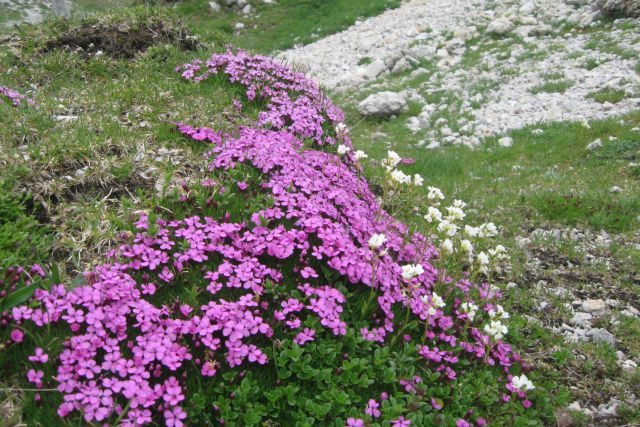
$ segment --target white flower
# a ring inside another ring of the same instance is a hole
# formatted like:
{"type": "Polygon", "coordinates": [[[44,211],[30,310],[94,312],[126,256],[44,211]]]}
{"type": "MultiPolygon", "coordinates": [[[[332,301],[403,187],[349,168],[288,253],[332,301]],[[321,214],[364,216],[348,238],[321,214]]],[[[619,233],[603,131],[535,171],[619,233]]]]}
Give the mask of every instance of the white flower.
{"type": "Polygon", "coordinates": [[[350,148],[345,145],[341,144],[340,144],[337,149],[337,153],[340,155],[343,155],[349,152],[350,150],[350,148]]]}
{"type": "Polygon", "coordinates": [[[489,259],[488,255],[484,252],[480,252],[477,256],[477,260],[480,265],[488,265],[489,263],[489,259]]]}
{"type": "Polygon", "coordinates": [[[474,227],[467,225],[465,225],[464,230],[464,234],[469,237],[477,237],[479,233],[479,227],[474,227]]]}
{"type": "Polygon", "coordinates": [[[440,221],[442,218],[442,214],[437,208],[433,207],[428,207],[428,212],[425,216],[424,214],[424,219],[430,223],[436,221],[440,221]]]}
{"type": "Polygon", "coordinates": [[[368,158],[368,156],[365,152],[361,150],[358,150],[354,153],[356,161],[357,160],[359,160],[363,159],[368,158]]]}
{"type": "Polygon", "coordinates": [[[446,305],[444,301],[437,293],[433,292],[432,295],[432,302],[435,307],[440,308],[445,307],[445,305],[446,305]]]}
{"type": "Polygon", "coordinates": [[[490,249],[489,251],[490,255],[497,259],[498,260],[504,260],[509,259],[507,252],[505,247],[501,245],[497,245],[495,249],[490,249]]]}
{"type": "Polygon", "coordinates": [[[454,200],[453,206],[462,209],[464,209],[467,205],[464,201],[456,199],[457,200],[454,200]]]}
{"type": "Polygon", "coordinates": [[[464,219],[466,215],[461,208],[456,207],[454,206],[450,206],[446,208],[446,209],[448,213],[447,219],[451,221],[459,220],[463,220],[464,219]]]}
{"type": "Polygon", "coordinates": [[[411,182],[411,177],[408,175],[399,170],[395,169],[390,174],[390,176],[392,180],[401,184],[410,184],[411,182]]]}
{"type": "Polygon", "coordinates": [[[428,197],[429,201],[436,205],[440,203],[439,201],[444,199],[445,198],[441,190],[435,187],[428,187],[429,193],[428,192],[428,197]]]}
{"type": "Polygon", "coordinates": [[[445,219],[438,226],[438,231],[450,237],[451,237],[455,236],[458,230],[458,226],[445,219]]]}
{"type": "Polygon", "coordinates": [[[484,331],[489,335],[493,337],[494,339],[499,340],[504,337],[504,335],[508,332],[508,328],[499,321],[492,320],[489,324],[484,326],[484,331]]]}
{"type": "Polygon", "coordinates": [[[387,240],[385,234],[373,234],[368,241],[368,244],[370,248],[374,250],[380,248],[387,240]]]}
{"type": "Polygon", "coordinates": [[[410,280],[424,273],[424,270],[421,264],[410,264],[402,266],[402,277],[406,280],[410,280]]]}
{"type": "Polygon", "coordinates": [[[461,241],[460,246],[463,251],[470,255],[473,253],[473,247],[471,243],[468,239],[465,239],[461,241]]]}
{"type": "Polygon", "coordinates": [[[389,168],[393,168],[397,166],[400,162],[401,161],[401,157],[394,151],[388,151],[387,156],[387,158],[382,161],[383,165],[388,167],[389,168]]]}
{"type": "Polygon", "coordinates": [[[471,321],[472,320],[473,320],[476,314],[477,309],[478,311],[478,306],[473,303],[469,303],[465,302],[461,306],[462,311],[466,313],[471,321]]]}
{"type": "Polygon", "coordinates": [[[520,376],[514,376],[511,381],[513,386],[517,389],[522,390],[531,390],[535,389],[535,387],[531,381],[524,374],[520,376]]]}
{"type": "Polygon", "coordinates": [[[442,244],[441,247],[442,252],[446,254],[452,254],[453,252],[453,242],[449,239],[445,239],[442,244]]]}
{"type": "Polygon", "coordinates": [[[341,122],[335,126],[335,131],[339,136],[343,136],[347,134],[348,132],[348,128],[346,124],[341,122]]]}
{"type": "Polygon", "coordinates": [[[488,313],[491,319],[494,319],[496,316],[503,319],[508,319],[510,316],[508,312],[506,312],[502,306],[498,304],[495,309],[489,310],[488,313]]]}
{"type": "Polygon", "coordinates": [[[415,186],[422,186],[424,181],[424,179],[419,174],[415,174],[414,177],[414,182],[413,182],[415,186]]]}
{"type": "Polygon", "coordinates": [[[446,303],[444,301],[437,293],[433,292],[431,296],[431,303],[429,303],[429,297],[426,295],[422,296],[421,299],[425,305],[429,306],[428,310],[428,314],[432,316],[436,314],[438,308],[446,307],[446,303]]]}
{"type": "Polygon", "coordinates": [[[494,223],[486,223],[484,224],[483,224],[479,227],[480,229],[478,233],[478,236],[482,238],[487,237],[494,237],[498,235],[498,231],[497,228],[494,223]]]}

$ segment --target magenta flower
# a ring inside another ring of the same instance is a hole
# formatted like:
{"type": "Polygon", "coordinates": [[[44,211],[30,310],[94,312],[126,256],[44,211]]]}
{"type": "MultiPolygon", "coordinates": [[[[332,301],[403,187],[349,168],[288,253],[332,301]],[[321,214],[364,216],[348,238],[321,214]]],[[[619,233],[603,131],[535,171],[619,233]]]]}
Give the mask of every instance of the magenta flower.
{"type": "Polygon", "coordinates": [[[296,336],[293,341],[297,344],[301,346],[302,346],[306,343],[314,340],[315,332],[315,330],[307,328],[303,328],[305,329],[301,332],[299,332],[296,336]]]}
{"type": "Polygon", "coordinates": [[[391,421],[391,426],[394,427],[410,427],[411,425],[411,421],[402,416],[401,416],[395,420],[391,421]]]}
{"type": "Polygon", "coordinates": [[[379,405],[377,401],[373,399],[369,399],[365,412],[366,414],[371,416],[375,418],[380,416],[382,412],[378,409],[379,405]]]}
{"type": "Polygon", "coordinates": [[[345,427],[364,427],[364,422],[362,419],[358,418],[357,419],[352,417],[351,417],[349,419],[348,417],[345,427]]]}
{"type": "Polygon", "coordinates": [[[45,363],[48,361],[49,357],[46,353],[44,353],[43,349],[39,347],[38,346],[35,350],[35,354],[33,356],[29,356],[28,360],[34,362],[41,363],[45,363]]]}
{"type": "Polygon", "coordinates": [[[18,343],[22,342],[24,338],[24,334],[21,330],[16,328],[17,329],[13,329],[10,334],[10,337],[13,342],[18,343]]]}
{"type": "Polygon", "coordinates": [[[178,406],[174,406],[171,410],[164,410],[164,414],[166,425],[168,427],[183,427],[185,423],[181,422],[186,418],[187,414],[182,410],[182,408],[178,406]]]}

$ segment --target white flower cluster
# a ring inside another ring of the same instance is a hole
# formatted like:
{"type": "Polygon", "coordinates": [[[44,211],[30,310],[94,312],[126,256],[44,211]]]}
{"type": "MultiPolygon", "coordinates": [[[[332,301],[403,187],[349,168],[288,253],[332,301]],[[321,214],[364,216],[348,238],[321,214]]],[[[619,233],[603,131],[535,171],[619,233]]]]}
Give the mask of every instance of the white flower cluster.
{"type": "Polygon", "coordinates": [[[408,281],[424,273],[424,270],[421,264],[410,264],[402,266],[402,277],[406,280],[408,281]]]}
{"type": "Polygon", "coordinates": [[[513,386],[517,389],[522,390],[531,390],[535,389],[535,387],[531,381],[526,377],[527,376],[523,374],[519,376],[514,376],[511,381],[513,386]]]}
{"type": "Polygon", "coordinates": [[[432,292],[431,297],[425,295],[425,296],[420,297],[424,304],[428,306],[428,313],[432,316],[436,314],[438,308],[442,308],[446,306],[446,304],[442,298],[436,292],[432,292]],[[429,303],[429,298],[431,301],[429,303]]]}
{"type": "Polygon", "coordinates": [[[410,185],[418,187],[423,186],[424,179],[418,174],[413,175],[413,177],[397,169],[398,166],[402,159],[395,151],[388,151],[387,156],[382,162],[382,165],[386,168],[388,180],[391,184],[410,185]]]}
{"type": "Polygon", "coordinates": [[[462,311],[468,315],[469,319],[469,320],[473,321],[479,307],[475,304],[471,302],[466,302],[460,305],[460,307],[462,311]]]}
{"type": "Polygon", "coordinates": [[[429,187],[428,199],[431,205],[423,217],[426,222],[433,225],[437,236],[440,240],[436,243],[442,255],[460,254],[473,270],[488,276],[491,272],[500,272],[509,257],[505,248],[501,245],[476,253],[476,247],[485,249],[488,245],[484,240],[498,236],[498,230],[494,223],[489,222],[476,227],[463,223],[467,215],[465,214],[466,203],[460,200],[454,200],[453,204],[441,209],[437,208],[445,198],[441,190],[434,187],[429,187]]]}
{"type": "Polygon", "coordinates": [[[498,320],[493,320],[489,324],[484,325],[484,330],[488,335],[492,336],[495,340],[499,340],[503,338],[506,333],[507,335],[508,329],[503,323],[498,320]]]}
{"type": "Polygon", "coordinates": [[[370,238],[368,242],[369,247],[373,250],[379,249],[387,240],[385,234],[380,233],[382,234],[373,234],[370,238]]]}
{"type": "Polygon", "coordinates": [[[495,308],[488,311],[489,316],[491,319],[495,319],[496,317],[500,319],[507,319],[510,317],[509,313],[505,311],[503,307],[501,305],[497,304],[495,308]]]}

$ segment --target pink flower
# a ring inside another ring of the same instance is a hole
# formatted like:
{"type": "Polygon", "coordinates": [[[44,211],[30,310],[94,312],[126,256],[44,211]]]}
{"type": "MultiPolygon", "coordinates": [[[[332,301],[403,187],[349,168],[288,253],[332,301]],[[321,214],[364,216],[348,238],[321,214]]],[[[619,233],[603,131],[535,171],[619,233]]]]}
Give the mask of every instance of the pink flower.
{"type": "Polygon", "coordinates": [[[34,384],[39,388],[43,387],[42,386],[42,379],[45,373],[41,370],[35,371],[37,370],[31,369],[27,372],[27,377],[28,381],[34,384]]]}
{"type": "Polygon", "coordinates": [[[411,421],[402,416],[401,416],[395,420],[391,421],[391,426],[394,427],[410,427],[411,425],[411,421]]]}
{"type": "Polygon", "coordinates": [[[371,416],[375,418],[379,417],[381,415],[381,411],[378,409],[379,405],[377,401],[371,398],[368,402],[365,412],[366,414],[371,416]]]}
{"type": "Polygon", "coordinates": [[[15,328],[17,329],[13,329],[10,335],[11,340],[16,343],[18,343],[22,342],[24,337],[24,333],[19,329],[15,328]]]}
{"type": "Polygon", "coordinates": [[[349,419],[348,417],[345,427],[364,427],[364,422],[362,419],[358,418],[357,419],[352,417],[351,417],[349,419]]]}
{"type": "Polygon", "coordinates": [[[241,181],[237,183],[237,187],[242,191],[246,190],[248,188],[248,184],[246,182],[242,181],[241,181]]]}
{"type": "Polygon", "coordinates": [[[306,342],[313,341],[314,339],[315,334],[315,330],[307,328],[303,328],[305,329],[301,332],[299,332],[296,336],[293,341],[297,344],[301,346],[303,346],[306,342]]]}
{"type": "Polygon", "coordinates": [[[44,353],[43,349],[39,347],[38,346],[35,350],[35,355],[31,356],[29,356],[28,360],[34,362],[41,363],[45,363],[47,362],[49,357],[48,355],[44,353]]]}
{"type": "Polygon", "coordinates": [[[175,406],[170,410],[165,410],[164,415],[167,427],[183,427],[184,425],[182,421],[186,418],[187,414],[183,411],[181,407],[175,406]]]}

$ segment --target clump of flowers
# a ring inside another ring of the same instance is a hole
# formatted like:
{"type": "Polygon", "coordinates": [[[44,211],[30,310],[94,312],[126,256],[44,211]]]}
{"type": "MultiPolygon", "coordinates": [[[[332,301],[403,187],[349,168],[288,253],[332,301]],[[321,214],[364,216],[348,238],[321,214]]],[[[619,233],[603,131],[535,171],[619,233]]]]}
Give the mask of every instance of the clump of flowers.
{"type": "Polygon", "coordinates": [[[25,96],[16,91],[15,91],[4,86],[0,85],[0,98],[4,97],[14,106],[19,106],[25,101],[30,104],[34,102],[25,96]]]}
{"type": "MultiPolygon", "coordinates": [[[[57,412],[62,418],[77,412],[88,422],[107,422],[114,419],[132,427],[160,420],[167,425],[180,426],[187,422],[187,378],[195,365],[201,382],[212,381],[223,390],[229,378],[244,377],[247,369],[272,369],[291,353],[291,363],[298,363],[305,348],[320,342],[358,342],[363,346],[388,346],[408,352],[417,367],[432,374],[431,380],[452,389],[471,364],[496,367],[505,389],[525,403],[529,383],[515,374],[528,369],[503,339],[508,330],[497,324],[509,316],[496,301],[501,295],[485,283],[475,284],[466,278],[454,279],[436,267],[440,249],[423,234],[410,232],[408,227],[387,213],[359,172],[357,161],[367,155],[352,150],[340,112],[311,81],[265,58],[230,52],[210,58],[203,72],[201,61],[179,67],[186,79],[200,81],[215,73],[225,73],[233,83],[245,86],[249,101],[259,96],[267,102],[267,111],[260,118],[261,128],[241,128],[235,136],[177,123],[177,131],[190,138],[211,143],[208,168],[216,178],[232,176],[238,170],[254,170],[253,181],[229,186],[244,195],[251,191],[268,195],[270,203],[252,212],[246,220],[233,222],[228,213],[218,219],[193,213],[183,218],[155,218],[143,213],[135,224],[136,234],[108,257],[108,262],[83,276],[85,284],[71,289],[59,284],[35,290],[31,299],[3,314],[3,326],[31,330],[61,323],[69,332],[59,355],[36,349],[29,359],[34,365],[25,378],[37,387],[54,384],[64,398],[57,412]],[[190,288],[191,299],[186,302],[172,296],[190,288]],[[45,375],[41,365],[56,364],[56,375],[45,375]],[[335,154],[315,148],[327,144],[337,145],[335,154]],[[305,144],[305,138],[314,141],[310,149],[305,144]]],[[[397,426],[410,426],[414,404],[399,415],[371,394],[353,416],[342,418],[346,425],[362,425],[380,417],[397,426]]],[[[397,383],[412,400],[430,402],[428,408],[443,407],[419,375],[400,378],[397,383]]],[[[455,203],[443,213],[432,212],[438,234],[455,237],[464,217],[463,204],[455,203]]],[[[391,152],[386,165],[393,183],[409,184],[396,167],[402,162],[391,152]]],[[[429,188],[427,196],[435,208],[445,199],[440,190],[429,188]]],[[[15,270],[11,279],[12,293],[25,272],[15,270]]],[[[486,225],[477,232],[489,236],[496,228],[486,225]]],[[[421,176],[409,179],[412,187],[422,186],[421,176]]],[[[316,414],[324,414],[324,407],[311,406],[316,414]]],[[[462,242],[456,243],[451,252],[462,251],[462,242]]],[[[18,334],[12,345],[22,345],[18,334]]],[[[214,187],[214,179],[202,187],[214,187]]],[[[310,367],[298,375],[310,375],[310,367]]]]}

